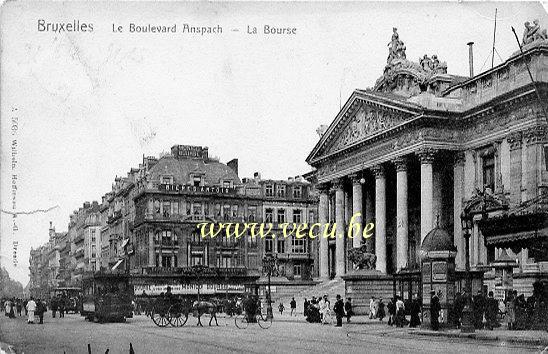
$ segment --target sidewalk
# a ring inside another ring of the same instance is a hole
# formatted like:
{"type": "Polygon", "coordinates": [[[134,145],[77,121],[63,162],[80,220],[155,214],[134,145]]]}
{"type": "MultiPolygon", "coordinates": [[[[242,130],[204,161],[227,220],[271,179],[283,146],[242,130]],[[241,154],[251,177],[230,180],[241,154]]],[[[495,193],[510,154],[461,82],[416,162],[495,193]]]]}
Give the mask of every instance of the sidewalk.
{"type": "Polygon", "coordinates": [[[510,331],[505,329],[483,330],[478,330],[474,333],[462,333],[457,329],[452,329],[436,331],[423,329],[416,329],[408,331],[410,334],[426,336],[430,336],[454,338],[461,338],[474,339],[488,341],[494,341],[529,344],[534,345],[548,346],[548,332],[544,331],[522,330],[515,330],[510,331]]]}

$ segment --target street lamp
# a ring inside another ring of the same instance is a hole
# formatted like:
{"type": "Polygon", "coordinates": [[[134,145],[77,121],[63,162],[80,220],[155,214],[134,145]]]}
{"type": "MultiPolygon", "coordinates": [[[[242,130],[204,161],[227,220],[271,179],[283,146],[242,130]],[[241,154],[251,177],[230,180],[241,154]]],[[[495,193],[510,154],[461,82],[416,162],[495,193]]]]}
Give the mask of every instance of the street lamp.
{"type": "Polygon", "coordinates": [[[201,280],[201,276],[207,266],[201,264],[201,262],[197,264],[192,266],[192,268],[197,278],[197,301],[200,301],[200,294],[201,280]]]}
{"type": "Polygon", "coordinates": [[[269,254],[263,258],[263,268],[268,277],[268,282],[267,305],[267,318],[272,320],[273,316],[271,296],[271,276],[273,271],[275,267],[276,259],[269,254]]]}
{"type": "Polygon", "coordinates": [[[469,243],[472,229],[473,229],[473,216],[469,213],[463,211],[461,215],[461,225],[464,233],[465,243],[465,290],[467,294],[465,301],[466,301],[465,305],[463,309],[461,328],[461,333],[474,333],[475,331],[474,324],[472,320],[472,299],[471,295],[472,291],[471,287],[470,264],[470,247],[469,243]]]}

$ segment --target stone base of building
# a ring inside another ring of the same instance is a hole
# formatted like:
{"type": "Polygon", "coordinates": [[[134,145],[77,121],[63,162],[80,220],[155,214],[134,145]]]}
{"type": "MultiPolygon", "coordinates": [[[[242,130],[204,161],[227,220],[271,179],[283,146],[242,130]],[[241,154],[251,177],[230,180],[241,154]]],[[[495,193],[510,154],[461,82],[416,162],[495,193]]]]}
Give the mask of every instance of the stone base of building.
{"type": "MultiPolygon", "coordinates": [[[[273,303],[278,303],[279,299],[284,299],[284,306],[289,309],[289,303],[287,299],[291,299],[291,297],[295,297],[298,302],[302,300],[298,295],[304,291],[311,289],[319,283],[313,280],[290,280],[285,277],[273,277],[271,280],[271,298],[273,303]]],[[[268,283],[267,279],[261,278],[257,282],[260,297],[266,297],[268,287],[268,283]]]]}
{"type": "Polygon", "coordinates": [[[394,280],[393,276],[384,274],[375,270],[356,270],[348,273],[342,277],[345,281],[346,293],[346,297],[351,297],[353,305],[354,313],[358,315],[364,315],[369,314],[369,302],[372,297],[381,298],[387,302],[387,299],[393,298],[394,288],[394,280]]]}

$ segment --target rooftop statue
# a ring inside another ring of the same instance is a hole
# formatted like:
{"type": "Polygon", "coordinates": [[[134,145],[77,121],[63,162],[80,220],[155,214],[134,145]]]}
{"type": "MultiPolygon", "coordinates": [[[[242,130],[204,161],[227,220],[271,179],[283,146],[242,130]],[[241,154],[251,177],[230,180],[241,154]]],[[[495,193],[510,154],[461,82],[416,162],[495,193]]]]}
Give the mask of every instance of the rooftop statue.
{"type": "Polygon", "coordinates": [[[394,26],[391,42],[388,43],[389,51],[389,55],[387,59],[387,63],[389,64],[395,59],[406,59],[406,54],[405,52],[406,48],[404,44],[404,42],[399,39],[399,35],[396,28],[394,26]]]}
{"type": "Polygon", "coordinates": [[[526,45],[534,42],[538,40],[544,40],[548,39],[547,30],[543,29],[541,30],[538,19],[535,19],[532,26],[529,22],[525,22],[525,28],[522,41],[522,45],[526,45]]]}

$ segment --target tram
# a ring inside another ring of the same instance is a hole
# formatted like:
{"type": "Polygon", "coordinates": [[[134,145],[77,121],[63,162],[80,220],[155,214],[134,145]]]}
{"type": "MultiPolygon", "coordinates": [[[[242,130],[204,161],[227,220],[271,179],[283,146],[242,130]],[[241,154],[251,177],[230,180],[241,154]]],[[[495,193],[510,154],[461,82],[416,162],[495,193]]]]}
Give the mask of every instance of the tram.
{"type": "Polygon", "coordinates": [[[98,272],[82,280],[82,289],[83,295],[81,315],[91,321],[97,321],[101,323],[112,321],[124,321],[128,318],[133,318],[133,308],[132,304],[133,296],[133,290],[130,284],[130,278],[128,274],[98,272]]]}

